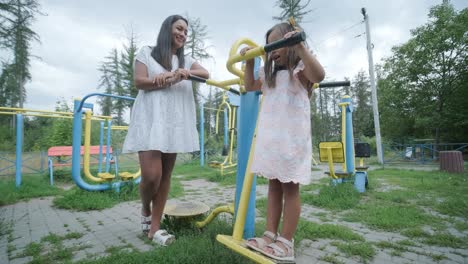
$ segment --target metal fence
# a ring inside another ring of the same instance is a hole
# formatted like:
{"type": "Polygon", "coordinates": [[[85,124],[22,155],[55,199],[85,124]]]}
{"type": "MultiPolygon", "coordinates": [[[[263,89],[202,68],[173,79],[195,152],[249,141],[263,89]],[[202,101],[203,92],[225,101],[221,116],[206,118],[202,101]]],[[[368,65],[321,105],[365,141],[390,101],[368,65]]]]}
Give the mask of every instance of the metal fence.
{"type": "Polygon", "coordinates": [[[390,163],[411,162],[423,164],[430,163],[438,162],[439,156],[440,151],[461,151],[465,160],[468,160],[468,143],[447,143],[435,144],[431,143],[427,144],[400,144],[394,143],[392,144],[384,144],[384,163],[390,163]]]}

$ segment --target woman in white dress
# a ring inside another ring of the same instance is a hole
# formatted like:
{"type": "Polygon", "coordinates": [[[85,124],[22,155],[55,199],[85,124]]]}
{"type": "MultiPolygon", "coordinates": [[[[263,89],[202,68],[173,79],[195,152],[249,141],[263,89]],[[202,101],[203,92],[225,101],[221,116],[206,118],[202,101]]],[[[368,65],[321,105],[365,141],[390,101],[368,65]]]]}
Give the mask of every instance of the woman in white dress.
{"type": "Polygon", "coordinates": [[[176,159],[177,153],[199,151],[198,133],[196,129],[196,115],[195,104],[191,82],[187,80],[190,74],[206,78],[210,77],[208,71],[190,57],[184,55],[184,46],[187,39],[187,31],[188,23],[186,19],[178,15],[168,16],[161,26],[155,47],[144,46],[136,56],[134,66],[134,82],[139,91],[133,106],[128,133],[123,148],[124,153],[138,152],[141,171],[140,193],[142,204],[141,214],[142,218],[142,229],[152,241],[162,245],[168,245],[176,238],[166,231],[160,229],[161,218],[169,192],[171,175],[176,159]]]}

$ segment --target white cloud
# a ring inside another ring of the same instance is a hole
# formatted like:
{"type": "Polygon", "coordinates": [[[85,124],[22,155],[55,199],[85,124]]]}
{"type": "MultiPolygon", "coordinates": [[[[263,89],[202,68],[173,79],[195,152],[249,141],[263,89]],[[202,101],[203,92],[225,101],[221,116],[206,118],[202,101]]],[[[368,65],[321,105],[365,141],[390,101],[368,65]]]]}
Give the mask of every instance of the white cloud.
{"type": "MultiPolygon", "coordinates": [[[[86,0],[78,1],[47,0],[41,2],[43,10],[48,16],[38,16],[33,28],[41,36],[41,44],[34,44],[32,52],[43,59],[32,59],[31,64],[32,81],[26,85],[28,96],[26,107],[37,107],[51,111],[59,98],[81,97],[96,90],[100,75],[97,69],[100,63],[112,48],[120,48],[125,37],[125,29],[131,24],[139,37],[140,45],[154,45],[161,22],[169,15],[176,13],[183,14],[187,13],[192,17],[198,17],[208,28],[210,38],[207,42],[214,60],[206,60],[201,63],[211,72],[211,78],[218,80],[230,79],[236,77],[227,71],[225,64],[232,44],[241,37],[246,37],[263,46],[265,32],[276,23],[271,17],[279,14],[279,9],[273,5],[274,1],[268,0],[249,1],[245,0],[231,1],[211,1],[207,0],[191,1],[174,0],[170,2],[142,0],[129,1],[125,0],[105,1],[86,0]]],[[[374,62],[379,63],[382,58],[389,55],[392,46],[405,42],[410,37],[409,30],[425,23],[429,7],[440,3],[440,0],[388,1],[378,1],[360,0],[352,1],[332,0],[312,1],[311,7],[316,9],[305,18],[303,26],[310,40],[309,43],[319,59],[326,69],[328,78],[340,80],[346,77],[353,77],[361,68],[367,72],[367,57],[365,35],[355,37],[365,31],[364,24],[359,24],[349,29],[350,26],[362,21],[361,7],[365,7],[371,19],[371,27],[374,46],[374,62]]],[[[466,0],[453,0],[452,3],[459,9],[468,6],[466,0]]]]}

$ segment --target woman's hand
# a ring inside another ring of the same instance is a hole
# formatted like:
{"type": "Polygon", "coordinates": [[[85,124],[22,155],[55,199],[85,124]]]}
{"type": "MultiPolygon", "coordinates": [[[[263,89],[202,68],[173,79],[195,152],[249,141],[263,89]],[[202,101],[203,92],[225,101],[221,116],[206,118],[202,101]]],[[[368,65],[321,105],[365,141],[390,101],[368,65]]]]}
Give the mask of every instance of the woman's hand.
{"type": "Polygon", "coordinates": [[[186,69],[182,68],[179,68],[174,72],[177,79],[182,80],[186,80],[188,79],[190,75],[190,71],[186,69]]]}
{"type": "Polygon", "coordinates": [[[172,72],[166,72],[155,76],[153,83],[155,87],[162,87],[166,86],[170,83],[172,78],[174,77],[174,73],[172,72]]]}

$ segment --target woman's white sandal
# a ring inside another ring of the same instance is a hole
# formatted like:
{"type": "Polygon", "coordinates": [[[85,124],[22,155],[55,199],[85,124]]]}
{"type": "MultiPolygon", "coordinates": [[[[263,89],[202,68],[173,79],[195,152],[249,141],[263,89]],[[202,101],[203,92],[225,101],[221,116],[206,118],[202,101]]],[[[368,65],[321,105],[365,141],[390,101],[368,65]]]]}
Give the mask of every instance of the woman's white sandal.
{"type": "Polygon", "coordinates": [[[141,215],[141,227],[142,233],[147,235],[150,229],[151,223],[151,215],[149,216],[145,216],[141,215]]]}
{"type": "Polygon", "coordinates": [[[175,236],[171,234],[169,234],[166,230],[162,229],[156,231],[151,241],[161,246],[167,246],[174,242],[175,240],[175,236]]]}

